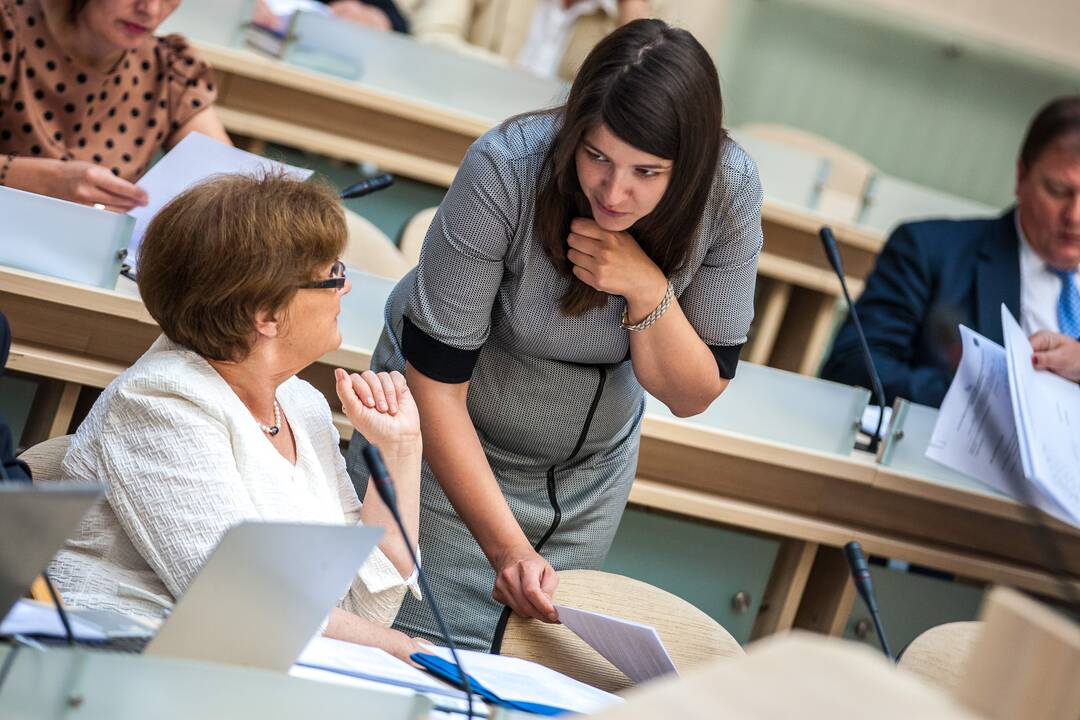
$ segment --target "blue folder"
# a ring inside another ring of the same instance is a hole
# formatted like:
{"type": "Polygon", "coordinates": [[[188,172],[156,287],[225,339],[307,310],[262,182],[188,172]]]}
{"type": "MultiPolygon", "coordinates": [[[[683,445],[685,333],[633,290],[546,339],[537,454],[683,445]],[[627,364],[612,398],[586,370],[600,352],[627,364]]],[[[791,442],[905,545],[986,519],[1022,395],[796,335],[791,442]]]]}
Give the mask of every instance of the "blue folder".
{"type": "MultiPolygon", "coordinates": [[[[562,708],[541,704],[503,698],[487,688],[474,677],[468,674],[469,685],[474,694],[490,704],[536,715],[552,717],[571,713],[572,711],[562,708]]],[[[410,658],[434,676],[458,688],[464,689],[461,672],[457,665],[433,654],[423,653],[413,653],[410,658]]]]}

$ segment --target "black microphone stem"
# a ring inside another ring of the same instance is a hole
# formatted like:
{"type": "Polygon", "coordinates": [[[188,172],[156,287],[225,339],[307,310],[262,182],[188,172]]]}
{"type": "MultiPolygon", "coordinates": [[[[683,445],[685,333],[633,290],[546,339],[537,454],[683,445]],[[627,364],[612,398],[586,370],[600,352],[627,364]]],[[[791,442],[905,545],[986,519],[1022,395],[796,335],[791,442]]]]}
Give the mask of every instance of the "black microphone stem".
{"type": "Polygon", "coordinates": [[[839,280],[844,298],[854,325],[873,393],[879,407],[878,419],[875,431],[870,440],[869,451],[875,454],[880,441],[885,407],[885,394],[870,351],[869,345],[864,332],[854,303],[847,286],[838,246],[832,231],[828,226],[821,226],[819,234],[826,256],[839,280]]]}
{"type": "Polygon", "coordinates": [[[417,572],[417,576],[423,595],[427,598],[437,623],[460,675],[461,682],[467,698],[467,719],[474,719],[473,693],[469,680],[443,617],[427,582],[426,575],[409,540],[408,534],[398,510],[394,488],[381,453],[377,447],[369,443],[363,450],[363,455],[368,466],[372,480],[380,497],[390,510],[395,522],[398,527],[417,572]]]}

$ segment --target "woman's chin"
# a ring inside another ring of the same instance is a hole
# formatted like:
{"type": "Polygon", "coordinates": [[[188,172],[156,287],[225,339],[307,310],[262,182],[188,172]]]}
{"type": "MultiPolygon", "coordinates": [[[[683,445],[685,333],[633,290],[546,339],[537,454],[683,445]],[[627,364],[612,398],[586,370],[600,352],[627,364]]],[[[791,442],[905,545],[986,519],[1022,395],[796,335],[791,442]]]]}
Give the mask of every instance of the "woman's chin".
{"type": "Polygon", "coordinates": [[[605,216],[596,212],[594,218],[598,225],[604,230],[610,232],[621,232],[625,231],[631,227],[633,223],[633,218],[629,217],[617,217],[605,216]]]}

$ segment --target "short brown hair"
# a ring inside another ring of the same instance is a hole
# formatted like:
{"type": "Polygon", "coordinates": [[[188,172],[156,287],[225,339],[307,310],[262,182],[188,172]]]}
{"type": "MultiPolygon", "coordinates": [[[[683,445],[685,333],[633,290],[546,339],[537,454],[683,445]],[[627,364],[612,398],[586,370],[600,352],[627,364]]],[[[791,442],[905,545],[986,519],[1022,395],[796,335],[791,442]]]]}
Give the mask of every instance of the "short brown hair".
{"type": "Polygon", "coordinates": [[[1022,145],[1020,156],[1021,163],[1026,168],[1031,168],[1046,148],[1060,139],[1074,134],[1080,137],[1080,95],[1057,97],[1042,107],[1031,122],[1022,145]]]}
{"type": "Polygon", "coordinates": [[[241,361],[250,350],[254,335],[255,315],[262,310],[275,314],[285,309],[301,284],[315,279],[322,268],[339,258],[345,245],[347,232],[344,214],[335,192],[323,183],[297,181],[277,172],[259,176],[221,175],[190,188],[167,204],[149,224],[139,251],[137,277],[142,300],[167,337],[211,360],[241,361]]]}

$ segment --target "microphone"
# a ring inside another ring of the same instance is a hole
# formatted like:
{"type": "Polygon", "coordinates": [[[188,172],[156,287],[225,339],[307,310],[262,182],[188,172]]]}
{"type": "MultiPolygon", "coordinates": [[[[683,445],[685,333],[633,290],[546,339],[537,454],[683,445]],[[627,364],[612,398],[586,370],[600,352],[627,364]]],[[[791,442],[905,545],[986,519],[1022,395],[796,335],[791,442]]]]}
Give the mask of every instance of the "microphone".
{"type": "Polygon", "coordinates": [[[343,200],[359,198],[391,186],[394,182],[394,177],[390,174],[383,174],[375,177],[360,181],[349,186],[340,192],[339,197],[343,200]]]}
{"type": "Polygon", "coordinates": [[[854,304],[847,287],[837,244],[831,228],[827,226],[821,226],[819,233],[826,256],[840,282],[842,290],[860,345],[865,365],[871,380],[872,389],[876,400],[879,406],[879,411],[876,429],[870,441],[869,452],[876,452],[881,436],[885,404],[885,394],[854,304]]]}
{"type": "Polygon", "coordinates": [[[879,613],[868,565],[860,544],[856,541],[850,541],[844,547],[844,553],[857,591],[869,610],[882,649],[890,661],[895,661],[886,638],[879,613]]]}
{"type": "Polygon", "coordinates": [[[462,685],[467,697],[467,719],[472,720],[474,716],[473,705],[473,692],[467,675],[458,655],[457,650],[435,599],[427,582],[426,574],[420,564],[409,538],[398,509],[395,490],[381,453],[375,445],[368,443],[363,450],[363,456],[370,472],[371,478],[380,497],[390,510],[416,568],[422,592],[428,600],[440,630],[460,675],[462,685]]]}

